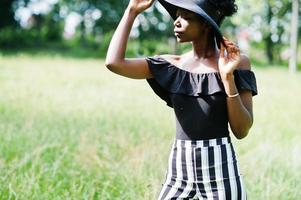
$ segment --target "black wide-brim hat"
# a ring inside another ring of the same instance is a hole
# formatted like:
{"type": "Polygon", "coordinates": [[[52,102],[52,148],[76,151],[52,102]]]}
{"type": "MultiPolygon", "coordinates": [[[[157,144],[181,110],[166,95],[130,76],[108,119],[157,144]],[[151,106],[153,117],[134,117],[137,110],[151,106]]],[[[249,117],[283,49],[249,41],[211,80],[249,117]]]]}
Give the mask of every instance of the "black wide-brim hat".
{"type": "Polygon", "coordinates": [[[178,8],[182,8],[195,13],[203,19],[209,24],[210,24],[214,31],[216,42],[218,47],[220,48],[220,42],[221,42],[225,45],[223,40],[223,36],[219,28],[218,22],[219,22],[222,16],[221,15],[208,0],[158,0],[161,4],[164,7],[174,20],[177,18],[176,13],[178,8]]]}

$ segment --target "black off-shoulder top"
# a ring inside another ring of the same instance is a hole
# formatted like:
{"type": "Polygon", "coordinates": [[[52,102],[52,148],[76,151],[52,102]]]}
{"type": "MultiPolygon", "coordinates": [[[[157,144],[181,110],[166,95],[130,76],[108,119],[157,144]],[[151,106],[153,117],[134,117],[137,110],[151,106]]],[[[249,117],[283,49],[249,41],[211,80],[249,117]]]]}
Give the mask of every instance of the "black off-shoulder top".
{"type": "MultiPolygon", "coordinates": [[[[224,137],[229,136],[227,107],[226,100],[226,95],[222,81],[219,72],[199,73],[188,72],[175,66],[160,56],[156,56],[152,57],[147,57],[146,60],[148,62],[149,68],[154,78],[147,79],[147,81],[153,90],[161,99],[165,101],[168,106],[174,109],[176,121],[176,138],[184,140],[200,140],[224,137]]],[[[240,70],[238,69],[234,71],[235,83],[238,91],[247,90],[251,91],[253,96],[258,94],[257,93],[256,79],[254,73],[250,70],[240,70]]]]}

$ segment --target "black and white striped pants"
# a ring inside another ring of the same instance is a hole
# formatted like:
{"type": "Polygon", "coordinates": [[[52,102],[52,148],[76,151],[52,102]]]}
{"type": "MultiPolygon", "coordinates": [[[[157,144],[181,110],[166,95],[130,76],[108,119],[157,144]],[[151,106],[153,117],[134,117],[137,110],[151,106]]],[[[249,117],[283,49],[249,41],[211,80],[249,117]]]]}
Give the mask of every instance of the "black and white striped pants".
{"type": "Polygon", "coordinates": [[[177,138],[173,144],[169,159],[169,165],[166,177],[166,180],[159,195],[158,200],[198,199],[215,200],[245,200],[247,197],[241,175],[240,175],[234,150],[230,138],[226,137],[223,138],[193,141],[187,140],[178,140],[177,138]]]}

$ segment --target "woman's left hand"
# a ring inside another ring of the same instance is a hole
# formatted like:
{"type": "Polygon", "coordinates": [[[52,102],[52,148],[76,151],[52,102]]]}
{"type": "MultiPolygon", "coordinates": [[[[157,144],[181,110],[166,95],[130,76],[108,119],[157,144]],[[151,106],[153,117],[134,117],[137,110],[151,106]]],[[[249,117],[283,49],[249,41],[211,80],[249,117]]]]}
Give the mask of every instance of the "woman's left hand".
{"type": "Polygon", "coordinates": [[[226,46],[224,46],[221,42],[220,56],[218,62],[219,71],[221,75],[222,78],[225,79],[230,76],[232,76],[234,71],[237,67],[240,62],[240,51],[237,45],[225,38],[223,38],[226,46]]]}

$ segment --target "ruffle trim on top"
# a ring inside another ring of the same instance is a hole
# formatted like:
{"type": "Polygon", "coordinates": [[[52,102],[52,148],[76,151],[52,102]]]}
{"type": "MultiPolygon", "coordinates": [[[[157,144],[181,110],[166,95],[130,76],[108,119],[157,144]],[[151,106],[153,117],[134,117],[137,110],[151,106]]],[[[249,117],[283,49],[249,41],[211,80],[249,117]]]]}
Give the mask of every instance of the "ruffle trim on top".
{"type": "MultiPolygon", "coordinates": [[[[156,94],[167,103],[168,106],[172,107],[172,103],[170,97],[170,93],[187,95],[190,96],[194,96],[211,95],[217,93],[225,93],[224,87],[219,72],[199,73],[195,73],[186,71],[177,67],[159,56],[152,57],[147,57],[146,59],[149,65],[149,68],[154,78],[147,79],[147,81],[156,94]]],[[[239,91],[244,90],[248,90],[252,91],[252,95],[257,95],[256,79],[253,72],[249,70],[235,70],[234,74],[236,86],[239,91]]]]}

